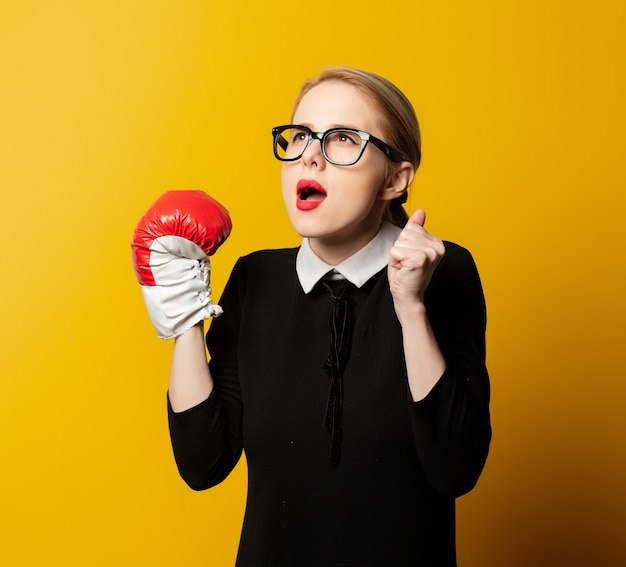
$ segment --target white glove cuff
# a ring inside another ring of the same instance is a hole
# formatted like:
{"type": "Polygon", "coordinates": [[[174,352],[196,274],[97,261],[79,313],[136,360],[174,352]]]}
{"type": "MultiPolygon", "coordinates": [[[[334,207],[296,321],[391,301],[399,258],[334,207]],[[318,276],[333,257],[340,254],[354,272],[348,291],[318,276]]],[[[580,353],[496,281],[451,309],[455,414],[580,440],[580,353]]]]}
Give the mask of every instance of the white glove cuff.
{"type": "Polygon", "coordinates": [[[220,316],[223,312],[222,308],[217,304],[213,304],[210,297],[211,289],[209,288],[202,293],[195,294],[191,293],[185,293],[175,299],[171,297],[164,301],[164,295],[170,295],[163,292],[172,291],[159,286],[141,286],[144,299],[150,319],[159,337],[165,339],[176,338],[200,322],[207,319],[220,316]]]}
{"type": "Polygon", "coordinates": [[[167,236],[156,239],[151,248],[150,262],[156,285],[152,286],[141,286],[144,299],[151,321],[159,337],[167,339],[179,336],[198,323],[211,317],[216,317],[222,314],[222,308],[211,301],[210,274],[210,260],[197,245],[179,237],[167,236]]]}

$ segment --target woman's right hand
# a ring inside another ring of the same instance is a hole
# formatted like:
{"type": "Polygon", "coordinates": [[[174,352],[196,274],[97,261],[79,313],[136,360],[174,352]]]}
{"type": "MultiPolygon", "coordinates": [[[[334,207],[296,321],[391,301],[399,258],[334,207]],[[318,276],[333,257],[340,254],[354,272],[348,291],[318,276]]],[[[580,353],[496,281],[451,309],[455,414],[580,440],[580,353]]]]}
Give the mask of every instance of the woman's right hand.
{"type": "Polygon", "coordinates": [[[133,264],[151,320],[159,337],[168,339],[180,336],[198,323],[213,316],[219,316],[222,312],[220,307],[212,303],[211,298],[209,256],[213,254],[229,236],[232,226],[228,211],[219,203],[201,191],[170,191],[161,196],[148,210],[140,220],[134,232],[131,244],[133,264]]]}

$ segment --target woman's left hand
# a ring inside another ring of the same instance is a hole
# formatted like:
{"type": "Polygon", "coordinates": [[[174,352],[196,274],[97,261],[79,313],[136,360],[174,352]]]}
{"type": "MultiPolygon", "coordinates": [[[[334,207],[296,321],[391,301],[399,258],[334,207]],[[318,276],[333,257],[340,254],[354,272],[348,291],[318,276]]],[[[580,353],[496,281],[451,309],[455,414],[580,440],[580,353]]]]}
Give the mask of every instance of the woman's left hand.
{"type": "Polygon", "coordinates": [[[426,213],[420,209],[413,213],[390,251],[390,259],[388,267],[388,277],[391,291],[396,308],[406,305],[423,304],[425,293],[435,269],[445,253],[445,248],[442,241],[428,233],[424,228],[426,213]]]}

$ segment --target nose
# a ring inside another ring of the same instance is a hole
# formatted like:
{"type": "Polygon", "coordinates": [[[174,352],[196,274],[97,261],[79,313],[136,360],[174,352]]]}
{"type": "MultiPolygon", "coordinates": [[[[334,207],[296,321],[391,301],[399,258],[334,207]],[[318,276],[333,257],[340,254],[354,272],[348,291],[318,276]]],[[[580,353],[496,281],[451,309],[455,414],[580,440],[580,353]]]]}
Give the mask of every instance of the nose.
{"type": "Polygon", "coordinates": [[[304,167],[315,167],[319,169],[324,166],[326,160],[324,159],[322,151],[322,142],[318,139],[313,139],[304,152],[301,157],[301,162],[304,167]]]}

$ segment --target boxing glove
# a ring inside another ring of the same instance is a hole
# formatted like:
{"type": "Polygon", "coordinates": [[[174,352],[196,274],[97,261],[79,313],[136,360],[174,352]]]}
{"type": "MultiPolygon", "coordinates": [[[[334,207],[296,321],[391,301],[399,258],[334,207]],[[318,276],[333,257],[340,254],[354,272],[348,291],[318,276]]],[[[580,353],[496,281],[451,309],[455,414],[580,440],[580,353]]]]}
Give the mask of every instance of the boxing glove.
{"type": "Polygon", "coordinates": [[[201,321],[222,314],[222,308],[211,301],[210,274],[210,257],[229,236],[232,226],[228,212],[222,205],[201,190],[167,191],[152,205],[139,221],[132,236],[131,247],[133,265],[151,321],[159,337],[167,339],[177,337],[201,321]]]}

